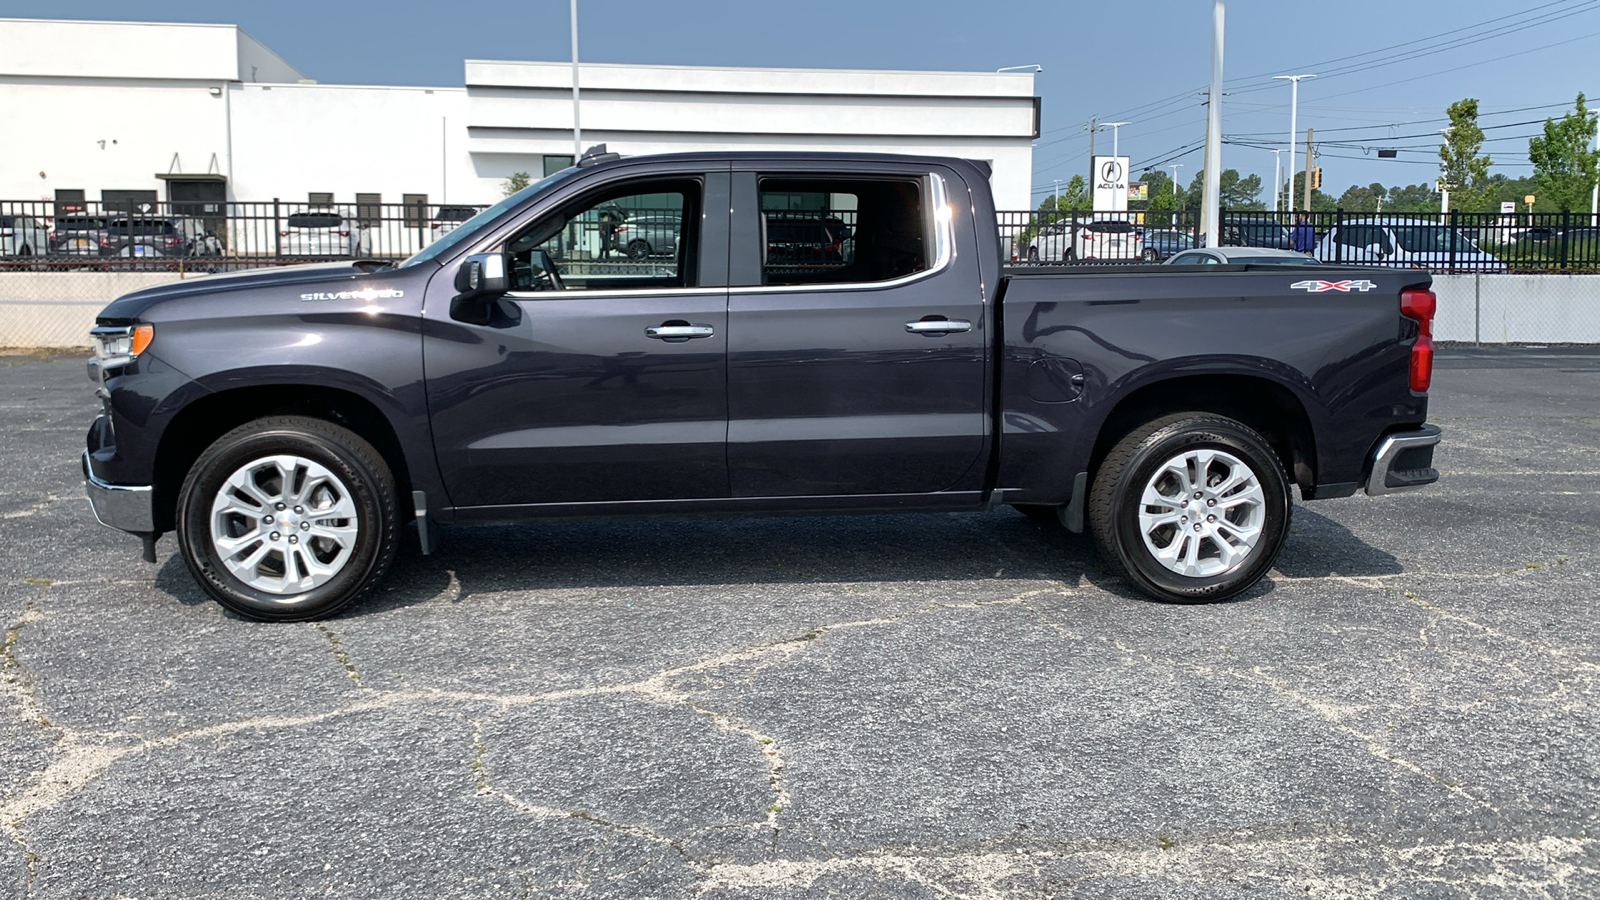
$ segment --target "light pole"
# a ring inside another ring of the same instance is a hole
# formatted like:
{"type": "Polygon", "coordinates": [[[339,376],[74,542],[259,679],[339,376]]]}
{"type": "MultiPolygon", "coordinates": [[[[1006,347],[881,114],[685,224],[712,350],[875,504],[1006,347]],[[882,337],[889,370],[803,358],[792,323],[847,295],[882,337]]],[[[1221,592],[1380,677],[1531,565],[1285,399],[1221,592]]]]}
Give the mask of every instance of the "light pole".
{"type": "Polygon", "coordinates": [[[1113,131],[1113,157],[1119,156],[1118,142],[1120,126],[1128,125],[1133,123],[1124,121],[1124,122],[1101,123],[1100,127],[1110,127],[1113,131]]]}
{"type": "Polygon", "coordinates": [[[1275,158],[1274,191],[1272,206],[1272,211],[1277,212],[1279,208],[1279,199],[1282,191],[1281,172],[1281,153],[1285,151],[1281,148],[1271,150],[1274,154],[1275,158]]]}
{"type": "Polygon", "coordinates": [[[1294,201],[1292,181],[1293,175],[1296,170],[1295,157],[1295,147],[1297,136],[1297,104],[1298,84],[1300,80],[1318,77],[1313,74],[1298,74],[1273,76],[1274,80],[1289,80],[1292,86],[1291,99],[1291,120],[1289,134],[1288,151],[1290,155],[1288,169],[1290,184],[1287,202],[1287,212],[1294,212],[1294,201]]]}
{"type": "Polygon", "coordinates": [[[574,114],[574,162],[581,158],[582,154],[579,95],[579,67],[578,44],[577,0],[570,0],[572,79],[572,87],[574,114]]]}
{"type": "Polygon", "coordinates": [[[1042,66],[1037,64],[1002,67],[995,70],[998,73],[1010,71],[1018,71],[1031,69],[1036,73],[1042,73],[1042,66]]]}
{"type": "Polygon", "coordinates": [[[1220,245],[1220,224],[1219,220],[1221,151],[1221,109],[1225,10],[1223,0],[1213,0],[1213,33],[1212,66],[1207,119],[1206,162],[1204,176],[1202,212],[1208,247],[1214,248],[1220,245]]]}
{"type": "Polygon", "coordinates": [[[1184,166],[1184,164],[1170,164],[1166,167],[1173,170],[1172,185],[1173,183],[1173,193],[1175,197],[1178,192],[1178,169],[1184,166]]]}
{"type": "Polygon", "coordinates": [[[1054,189],[1053,198],[1052,209],[1059,209],[1059,197],[1060,179],[1054,179],[1055,191],[1054,189]]]}

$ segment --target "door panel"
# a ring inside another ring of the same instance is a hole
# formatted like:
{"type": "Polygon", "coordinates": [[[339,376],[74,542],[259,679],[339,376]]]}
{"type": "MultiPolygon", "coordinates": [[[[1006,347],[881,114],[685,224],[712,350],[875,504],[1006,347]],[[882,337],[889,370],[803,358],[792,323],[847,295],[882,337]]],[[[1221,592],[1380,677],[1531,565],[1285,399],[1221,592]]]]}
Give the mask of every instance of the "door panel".
{"type": "MultiPolygon", "coordinates": [[[[709,498],[728,496],[723,448],[726,431],[725,355],[726,298],[720,290],[695,295],[589,296],[501,299],[494,321],[483,327],[430,317],[426,346],[431,419],[444,480],[454,506],[709,498]],[[675,342],[647,337],[646,329],[678,321],[711,327],[712,336],[675,342]]],[[[449,302],[430,291],[429,311],[449,302]]]]}
{"type": "Polygon", "coordinates": [[[726,467],[726,293],[728,174],[683,174],[598,187],[534,213],[499,245],[522,292],[499,298],[485,324],[479,315],[452,315],[454,265],[440,270],[428,288],[424,347],[431,420],[442,475],[453,506],[460,508],[543,504],[726,498],[728,494],[726,467]],[[669,188],[676,192],[685,229],[672,257],[637,261],[604,252],[600,204],[654,196],[669,188]],[[565,222],[547,241],[533,244],[546,222],[565,222]],[[559,278],[535,277],[546,267],[559,278]]]}
{"type": "MultiPolygon", "coordinates": [[[[986,446],[986,325],[976,272],[948,258],[939,261],[931,244],[920,272],[906,273],[871,255],[885,244],[880,207],[896,202],[890,195],[844,181],[818,192],[838,198],[852,191],[860,194],[858,216],[824,210],[816,215],[826,223],[841,219],[851,223],[854,248],[835,273],[816,266],[819,280],[880,275],[878,283],[733,287],[729,299],[729,403],[728,460],[731,489],[734,497],[926,493],[957,489],[983,457],[986,446]],[[912,333],[907,325],[941,319],[969,323],[967,331],[912,333]]],[[[755,174],[735,172],[734,233],[762,227],[752,211],[761,208],[755,174]]],[[[804,193],[789,177],[778,184],[790,197],[804,193]]],[[[734,259],[731,271],[751,271],[734,259]]],[[[767,281],[777,267],[766,259],[767,281]]]]}

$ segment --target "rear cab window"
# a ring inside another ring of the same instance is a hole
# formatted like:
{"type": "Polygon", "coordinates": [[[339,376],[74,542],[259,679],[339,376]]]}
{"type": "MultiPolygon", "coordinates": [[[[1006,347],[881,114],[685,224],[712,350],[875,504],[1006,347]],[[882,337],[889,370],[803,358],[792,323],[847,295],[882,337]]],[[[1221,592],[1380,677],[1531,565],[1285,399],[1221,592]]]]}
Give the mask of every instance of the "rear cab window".
{"type": "Polygon", "coordinates": [[[761,285],[790,285],[885,282],[929,270],[934,264],[934,242],[924,180],[914,177],[772,176],[758,179],[760,278],[761,285]]]}

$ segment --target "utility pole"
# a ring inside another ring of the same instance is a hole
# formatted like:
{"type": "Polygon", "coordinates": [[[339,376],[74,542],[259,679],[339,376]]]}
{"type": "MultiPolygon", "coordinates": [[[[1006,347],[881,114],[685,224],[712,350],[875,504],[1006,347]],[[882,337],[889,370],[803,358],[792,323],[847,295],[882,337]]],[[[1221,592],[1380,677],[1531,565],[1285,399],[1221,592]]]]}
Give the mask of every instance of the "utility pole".
{"type": "Polygon", "coordinates": [[[1092,197],[1094,180],[1093,163],[1095,152],[1095,135],[1099,128],[1097,116],[1091,116],[1090,120],[1086,127],[1090,135],[1090,169],[1088,175],[1088,181],[1092,197]]]}
{"type": "Polygon", "coordinates": [[[1209,94],[1203,202],[1203,218],[1208,248],[1220,246],[1220,217],[1219,212],[1220,194],[1221,136],[1221,103],[1225,12],[1223,0],[1213,0],[1213,37],[1211,79],[1209,94]]]}
{"type": "Polygon", "coordinates": [[[1292,186],[1292,175],[1295,170],[1295,145],[1298,132],[1297,127],[1297,106],[1298,84],[1301,79],[1316,78],[1315,74],[1299,74],[1274,76],[1274,80],[1289,80],[1292,86],[1291,97],[1291,117],[1288,146],[1289,158],[1287,170],[1290,174],[1291,183],[1288,192],[1287,211],[1291,213],[1295,210],[1292,186]]]}
{"type": "Polygon", "coordinates": [[[1306,158],[1303,190],[1304,194],[1304,209],[1310,211],[1312,193],[1313,129],[1308,128],[1306,142],[1306,158]]]}
{"type": "Polygon", "coordinates": [[[574,117],[573,131],[574,137],[574,162],[581,158],[583,152],[581,135],[579,93],[579,66],[578,41],[577,0],[570,0],[572,79],[572,86],[574,117]]]}

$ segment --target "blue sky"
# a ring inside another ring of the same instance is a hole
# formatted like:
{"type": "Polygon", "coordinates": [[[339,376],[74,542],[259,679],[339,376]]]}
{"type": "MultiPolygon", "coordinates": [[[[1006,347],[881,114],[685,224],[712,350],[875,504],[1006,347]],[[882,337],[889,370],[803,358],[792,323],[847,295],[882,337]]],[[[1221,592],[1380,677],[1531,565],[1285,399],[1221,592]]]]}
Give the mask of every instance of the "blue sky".
{"type": "MultiPolygon", "coordinates": [[[[1204,119],[1200,98],[1209,77],[1211,0],[1150,0],[1142,4],[1065,0],[977,3],[948,0],[811,0],[777,3],[742,0],[578,0],[582,60],[615,63],[975,70],[1039,63],[1036,91],[1043,99],[1042,133],[1035,150],[1035,199],[1088,166],[1088,119],[1132,121],[1121,129],[1120,147],[1135,165],[1176,163],[1185,184],[1200,167],[1204,119]]],[[[1351,184],[1431,182],[1437,176],[1436,135],[1448,104],[1466,96],[1479,98],[1495,173],[1528,175],[1527,139],[1545,118],[1570,110],[1575,94],[1600,92],[1600,0],[1531,0],[1521,3],[1427,0],[1227,0],[1224,112],[1224,166],[1272,179],[1274,154],[1246,143],[1287,143],[1289,88],[1269,75],[1310,72],[1321,77],[1301,83],[1298,125],[1337,145],[1321,148],[1325,188],[1336,195],[1351,184]],[[1399,148],[1398,160],[1377,160],[1379,147],[1399,148]]],[[[0,0],[3,16],[236,23],[308,75],[325,83],[461,85],[463,59],[568,60],[568,0],[342,3],[285,0],[256,4],[153,0],[137,3],[78,0],[54,9],[0,0]]]]}

